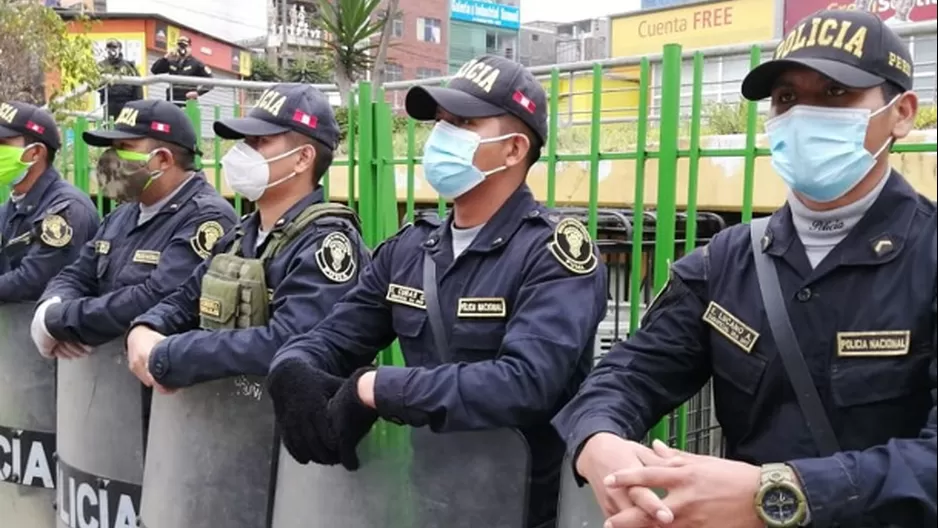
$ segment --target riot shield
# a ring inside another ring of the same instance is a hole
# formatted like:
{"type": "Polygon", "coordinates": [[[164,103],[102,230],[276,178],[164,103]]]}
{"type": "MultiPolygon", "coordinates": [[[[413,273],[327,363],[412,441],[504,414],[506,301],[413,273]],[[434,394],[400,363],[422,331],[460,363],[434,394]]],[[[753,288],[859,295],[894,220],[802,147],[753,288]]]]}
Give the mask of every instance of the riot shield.
{"type": "Polygon", "coordinates": [[[59,466],[57,488],[58,528],[81,528],[92,526],[115,528],[134,528],[139,511],[140,491],[143,473],[145,416],[147,403],[144,393],[144,387],[128,369],[122,340],[116,340],[94,349],[87,358],[58,361],[57,392],[57,413],[59,466]]]}
{"type": "Polygon", "coordinates": [[[240,376],[196,385],[167,396],[154,393],[150,423],[143,491],[141,525],[146,528],[171,528],[208,526],[230,528],[263,528],[267,521],[269,500],[272,490],[271,477],[273,454],[275,422],[272,404],[263,388],[263,378],[240,376]]]}
{"type": "Polygon", "coordinates": [[[519,432],[509,429],[478,432],[435,434],[427,428],[411,428],[380,421],[358,447],[361,468],[352,473],[339,466],[299,465],[284,448],[281,452],[272,523],[272,528],[319,528],[379,526],[417,528],[526,528],[527,494],[530,466],[528,446],[519,432]]]}
{"type": "Polygon", "coordinates": [[[585,483],[581,488],[577,483],[574,476],[572,462],[568,459],[564,460],[559,499],[557,522],[557,528],[602,528],[605,521],[605,517],[589,485],[585,483]]]}
{"type": "Polygon", "coordinates": [[[54,527],[55,471],[55,361],[41,357],[30,337],[29,329],[34,310],[33,304],[0,304],[0,516],[3,526],[50,528],[54,527]]]}

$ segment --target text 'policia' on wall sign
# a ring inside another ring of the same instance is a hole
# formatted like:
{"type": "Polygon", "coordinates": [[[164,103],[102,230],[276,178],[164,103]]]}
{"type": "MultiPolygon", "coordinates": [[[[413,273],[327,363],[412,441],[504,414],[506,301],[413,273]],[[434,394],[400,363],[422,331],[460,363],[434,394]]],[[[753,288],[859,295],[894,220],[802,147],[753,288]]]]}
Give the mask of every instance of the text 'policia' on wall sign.
{"type": "Polygon", "coordinates": [[[664,45],[671,43],[680,43],[686,51],[715,46],[760,42],[770,40],[776,36],[774,0],[729,0],[721,2],[694,5],[646,13],[630,14],[612,18],[611,28],[612,56],[619,57],[660,53],[664,45]]]}

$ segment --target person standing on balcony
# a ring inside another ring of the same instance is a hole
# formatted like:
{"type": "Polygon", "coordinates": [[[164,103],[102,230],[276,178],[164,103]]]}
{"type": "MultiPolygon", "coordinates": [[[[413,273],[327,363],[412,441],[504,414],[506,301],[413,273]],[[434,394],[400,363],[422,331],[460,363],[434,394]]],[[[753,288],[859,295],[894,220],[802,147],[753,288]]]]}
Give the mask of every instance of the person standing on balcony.
{"type": "Polygon", "coordinates": [[[76,260],[82,246],[96,233],[100,219],[88,195],[62,179],[52,164],[61,146],[59,130],[51,114],[30,104],[18,102],[0,103],[0,187],[12,190],[10,198],[0,206],[0,287],[0,303],[36,301],[48,282],[62,269],[76,260]]]}
{"type": "MultiPolygon", "coordinates": [[[[186,36],[179,36],[176,49],[170,51],[163,57],[154,62],[151,68],[151,72],[156,75],[163,74],[178,76],[212,78],[212,70],[198,59],[191,54],[191,40],[186,36]]],[[[211,87],[174,84],[167,90],[167,100],[181,108],[185,106],[187,100],[193,100],[210,91],[211,87]]]]}
{"type": "MultiPolygon", "coordinates": [[[[110,119],[116,119],[124,105],[130,101],[143,99],[143,90],[142,86],[122,84],[110,84],[99,90],[101,104],[106,106],[106,116],[110,119]]],[[[102,75],[133,77],[139,77],[137,67],[134,62],[124,58],[120,41],[112,38],[106,42],[106,58],[98,63],[98,68],[102,75]]]]}
{"type": "Polygon", "coordinates": [[[339,464],[353,471],[359,467],[356,447],[378,418],[415,427],[428,426],[436,432],[516,428],[527,438],[532,457],[529,527],[553,526],[564,443],[550,425],[550,418],[573,395],[592,364],[596,328],[606,314],[607,270],[581,221],[561,216],[537,203],[525,180],[547,137],[547,97],[539,82],[519,64],[497,56],[482,56],[464,65],[446,88],[414,87],[404,101],[411,118],[437,122],[426,144],[423,160],[426,179],[441,196],[454,202],[451,214],[445,219],[419,218],[375,249],[372,265],[365,269],[356,288],[336,304],[328,317],[313,330],[288,342],[273,359],[268,384],[286,447],[299,463],[339,464]],[[377,354],[398,337],[407,367],[370,367],[377,354]]]}
{"type": "Polygon", "coordinates": [[[771,216],[722,231],[710,243],[674,263],[668,284],[646,312],[641,329],[625,342],[618,343],[589,377],[577,396],[553,421],[566,442],[579,477],[589,482],[608,519],[606,528],[634,528],[654,526],[717,528],[797,527],[919,527],[936,525],[936,368],[938,309],[936,305],[936,205],[918,193],[890,164],[890,147],[911,132],[918,107],[909,48],[876,14],[850,10],[819,11],[800,22],[778,46],[774,59],[752,70],[742,84],[742,96],[753,101],[770,98],[770,118],[766,124],[773,168],[791,189],[786,204],[771,216]],[[701,390],[712,376],[717,415],[726,441],[727,459],[683,453],[656,442],[654,460],[638,442],[663,416],[701,390]],[[666,488],[667,498],[646,500],[649,488],[666,488]]]}

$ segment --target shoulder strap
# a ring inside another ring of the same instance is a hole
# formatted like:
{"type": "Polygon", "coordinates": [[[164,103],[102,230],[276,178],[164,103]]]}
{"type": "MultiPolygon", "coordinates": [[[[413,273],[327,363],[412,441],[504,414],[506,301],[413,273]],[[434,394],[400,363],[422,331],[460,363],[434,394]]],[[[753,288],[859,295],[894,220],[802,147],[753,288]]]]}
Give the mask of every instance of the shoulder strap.
{"type": "Polygon", "coordinates": [[[438,296],[438,287],[436,269],[436,264],[428,253],[425,252],[423,258],[423,286],[426,309],[438,356],[444,361],[449,361],[449,355],[448,342],[443,323],[441,309],[438,296]]]}
{"type": "Polygon", "coordinates": [[[312,204],[302,211],[292,222],[273,234],[273,238],[266,246],[260,258],[263,262],[273,258],[285,247],[311,224],[324,217],[340,217],[345,218],[352,222],[357,231],[361,233],[361,225],[356,212],[343,204],[325,203],[312,204]]]}
{"type": "Polygon", "coordinates": [[[780,356],[803,413],[808,428],[812,435],[821,456],[826,457],[840,451],[840,447],[806,363],[792,326],[778,279],[778,273],[773,260],[762,251],[761,243],[770,217],[751,220],[750,228],[752,251],[766,315],[780,356]]]}

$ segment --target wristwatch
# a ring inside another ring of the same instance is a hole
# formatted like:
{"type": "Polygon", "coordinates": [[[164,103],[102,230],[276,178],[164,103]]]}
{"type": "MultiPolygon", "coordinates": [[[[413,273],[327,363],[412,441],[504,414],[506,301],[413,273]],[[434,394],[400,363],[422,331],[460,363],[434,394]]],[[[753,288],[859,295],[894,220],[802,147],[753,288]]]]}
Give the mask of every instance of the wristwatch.
{"type": "Polygon", "coordinates": [[[792,528],[803,526],[808,512],[806,497],[801,489],[797,476],[792,468],[785,464],[768,464],[761,467],[760,487],[755,499],[755,507],[758,515],[768,528],[792,528]]]}

